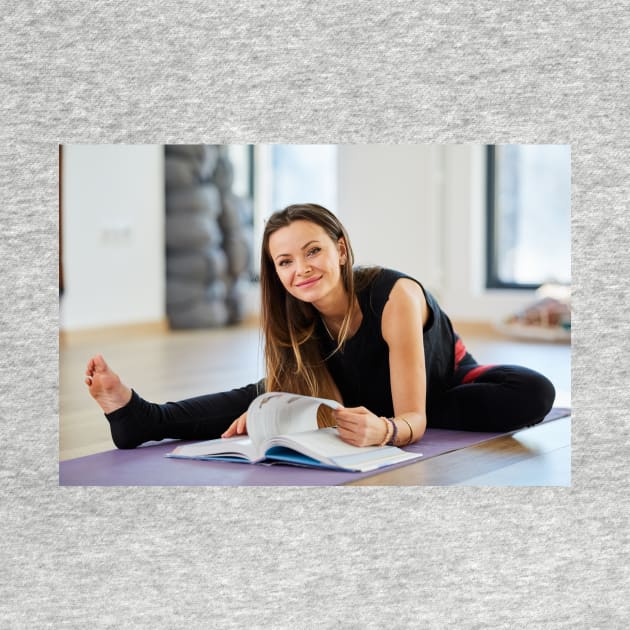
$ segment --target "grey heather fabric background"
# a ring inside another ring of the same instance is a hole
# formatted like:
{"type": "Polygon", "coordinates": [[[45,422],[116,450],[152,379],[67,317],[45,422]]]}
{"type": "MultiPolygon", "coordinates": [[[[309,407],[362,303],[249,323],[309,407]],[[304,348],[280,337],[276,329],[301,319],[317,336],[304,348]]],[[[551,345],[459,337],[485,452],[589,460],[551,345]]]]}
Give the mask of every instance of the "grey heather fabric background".
{"type": "Polygon", "coordinates": [[[628,342],[628,260],[625,223],[628,203],[628,35],[630,24],[627,2],[478,2],[474,3],[356,2],[49,2],[4,3],[0,26],[2,139],[0,143],[2,196],[1,426],[0,621],[1,628],[217,627],[296,628],[622,628],[628,621],[628,342]],[[57,143],[90,143],[259,142],[351,143],[492,142],[571,143],[573,154],[574,347],[573,366],[574,432],[572,488],[297,488],[58,488],[57,143]]]}

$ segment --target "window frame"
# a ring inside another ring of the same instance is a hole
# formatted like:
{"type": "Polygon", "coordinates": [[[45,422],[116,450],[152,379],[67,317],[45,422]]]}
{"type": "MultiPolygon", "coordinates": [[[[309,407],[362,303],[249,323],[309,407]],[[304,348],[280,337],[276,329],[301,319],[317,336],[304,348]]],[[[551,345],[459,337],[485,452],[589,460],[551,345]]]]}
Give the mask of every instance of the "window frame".
{"type": "Polygon", "coordinates": [[[543,283],[528,283],[506,282],[501,279],[498,273],[498,245],[496,237],[497,215],[496,192],[496,145],[486,145],[486,288],[490,289],[530,291],[538,289],[543,283]]]}

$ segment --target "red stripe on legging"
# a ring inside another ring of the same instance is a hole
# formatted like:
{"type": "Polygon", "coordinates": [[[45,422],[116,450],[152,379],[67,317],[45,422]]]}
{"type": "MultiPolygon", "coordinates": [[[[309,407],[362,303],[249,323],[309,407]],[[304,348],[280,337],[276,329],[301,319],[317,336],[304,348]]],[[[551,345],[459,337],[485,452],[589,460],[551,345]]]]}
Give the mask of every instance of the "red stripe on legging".
{"type": "Polygon", "coordinates": [[[459,364],[466,354],[467,351],[465,346],[461,339],[458,337],[455,344],[455,362],[454,369],[457,370],[459,364]]]}
{"type": "Polygon", "coordinates": [[[466,374],[462,380],[463,384],[472,382],[479,376],[494,366],[492,365],[481,365],[472,369],[466,374]]]}

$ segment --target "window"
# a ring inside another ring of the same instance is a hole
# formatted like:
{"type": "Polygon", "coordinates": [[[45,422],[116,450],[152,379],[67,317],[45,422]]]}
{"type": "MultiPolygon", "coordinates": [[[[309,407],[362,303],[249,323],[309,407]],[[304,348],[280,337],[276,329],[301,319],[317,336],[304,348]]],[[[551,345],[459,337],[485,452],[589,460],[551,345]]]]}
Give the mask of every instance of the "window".
{"type": "Polygon", "coordinates": [[[253,197],[254,178],[253,167],[253,145],[233,145],[227,145],[227,154],[233,166],[233,173],[234,177],[233,181],[232,190],[238,196],[248,199],[253,197]]]}
{"type": "Polygon", "coordinates": [[[271,173],[272,208],[273,212],[294,203],[317,203],[333,211],[336,211],[336,145],[271,145],[271,158],[272,166],[271,173]]]}
{"type": "Polygon", "coordinates": [[[262,144],[253,146],[254,192],[254,258],[257,273],[260,256],[259,246],[261,242],[265,220],[275,211],[295,203],[316,203],[324,206],[333,212],[337,212],[337,145],[262,144]]]}
{"type": "Polygon", "coordinates": [[[570,145],[498,145],[487,147],[487,288],[535,288],[546,282],[570,283],[570,145]]]}

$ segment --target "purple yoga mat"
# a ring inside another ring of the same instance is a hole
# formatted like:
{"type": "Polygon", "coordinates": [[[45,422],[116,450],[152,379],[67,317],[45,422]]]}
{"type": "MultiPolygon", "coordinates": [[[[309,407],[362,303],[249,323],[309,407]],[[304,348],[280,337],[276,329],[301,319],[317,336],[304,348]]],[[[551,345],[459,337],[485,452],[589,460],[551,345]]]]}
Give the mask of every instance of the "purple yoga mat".
{"type": "MultiPolygon", "coordinates": [[[[338,485],[400,467],[489,440],[510,433],[488,433],[427,429],[423,439],[403,450],[422,454],[423,458],[365,473],[357,473],[297,467],[283,464],[265,465],[256,465],[228,462],[172,459],[163,457],[182,442],[172,441],[149,444],[134,450],[114,450],[61,462],[59,466],[59,485],[97,486],[187,486],[195,485],[216,486],[325,486],[338,485]]],[[[571,414],[568,408],[554,408],[543,421],[548,422],[571,414]]]]}

